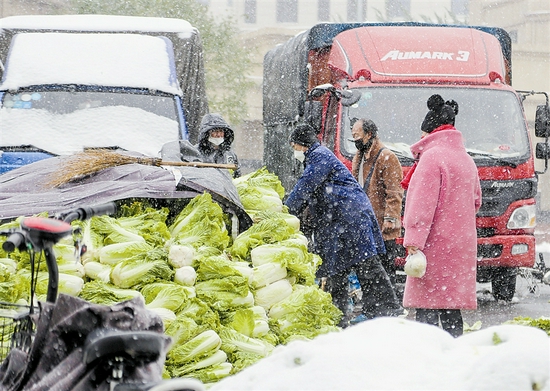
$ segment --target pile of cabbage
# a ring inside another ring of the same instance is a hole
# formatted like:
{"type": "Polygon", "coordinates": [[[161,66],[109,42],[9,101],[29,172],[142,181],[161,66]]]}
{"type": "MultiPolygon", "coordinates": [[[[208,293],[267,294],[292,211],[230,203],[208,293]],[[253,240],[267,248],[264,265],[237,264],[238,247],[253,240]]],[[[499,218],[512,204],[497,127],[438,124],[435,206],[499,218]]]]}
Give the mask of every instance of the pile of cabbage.
{"type": "MultiPolygon", "coordinates": [[[[116,217],[102,216],[74,224],[80,227],[78,236],[56,245],[54,250],[58,258],[60,273],[59,291],[98,304],[110,305],[137,297],[143,298],[147,308],[156,313],[163,319],[166,334],[172,336],[173,344],[165,360],[164,377],[193,377],[209,384],[234,373],[269,355],[276,346],[297,339],[310,339],[320,334],[338,330],[337,326],[342,314],[332,303],[330,295],[319,288],[315,281],[315,273],[322,260],[307,250],[307,239],[300,233],[299,219],[287,213],[282,201],[284,190],[276,176],[263,169],[234,180],[244,207],[255,222],[248,230],[232,239],[227,228],[230,220],[207,192],[195,197],[171,220],[167,208],[157,209],[136,201],[123,206],[116,217]],[[85,251],[77,257],[74,250],[74,239],[85,245],[85,251]]],[[[16,252],[9,255],[0,252],[0,301],[28,303],[30,272],[28,254],[16,252]]],[[[43,264],[38,274],[37,299],[45,299],[48,281],[46,268],[43,264]]]]}

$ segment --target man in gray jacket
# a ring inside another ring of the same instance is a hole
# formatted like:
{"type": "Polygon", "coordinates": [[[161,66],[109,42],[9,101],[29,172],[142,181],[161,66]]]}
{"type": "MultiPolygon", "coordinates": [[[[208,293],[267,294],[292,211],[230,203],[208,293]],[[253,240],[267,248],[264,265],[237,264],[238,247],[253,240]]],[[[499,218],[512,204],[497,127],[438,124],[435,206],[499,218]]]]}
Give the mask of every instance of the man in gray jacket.
{"type": "Polygon", "coordinates": [[[237,167],[233,174],[234,178],[241,176],[237,155],[231,148],[232,143],[234,139],[234,132],[227,122],[223,119],[221,115],[217,113],[210,113],[205,115],[202,119],[199,130],[199,140],[196,147],[200,152],[203,157],[205,162],[209,162],[223,164],[235,164],[237,167]]]}

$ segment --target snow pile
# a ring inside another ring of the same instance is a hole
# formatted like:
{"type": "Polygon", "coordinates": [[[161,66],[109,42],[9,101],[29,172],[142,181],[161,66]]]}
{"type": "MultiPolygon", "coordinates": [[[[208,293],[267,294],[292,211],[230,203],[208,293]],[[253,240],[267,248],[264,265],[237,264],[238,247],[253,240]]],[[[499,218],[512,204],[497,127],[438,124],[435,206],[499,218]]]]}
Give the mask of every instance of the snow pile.
{"type": "Polygon", "coordinates": [[[340,332],[322,335],[311,341],[295,341],[285,346],[280,346],[267,358],[231,377],[227,378],[212,386],[210,391],[223,390],[427,390],[532,390],[550,391],[550,339],[541,329],[512,325],[496,326],[467,334],[455,339],[439,328],[404,319],[392,318],[380,318],[350,327],[340,332]]]}

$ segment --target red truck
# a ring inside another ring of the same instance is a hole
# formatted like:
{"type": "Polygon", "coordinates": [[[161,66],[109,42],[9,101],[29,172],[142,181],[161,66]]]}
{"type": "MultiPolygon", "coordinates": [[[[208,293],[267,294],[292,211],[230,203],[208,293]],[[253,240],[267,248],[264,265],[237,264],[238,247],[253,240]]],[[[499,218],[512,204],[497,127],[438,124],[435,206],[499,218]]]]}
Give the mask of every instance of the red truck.
{"type": "MultiPolygon", "coordinates": [[[[478,167],[483,196],[483,204],[477,216],[478,248],[478,282],[491,282],[493,294],[497,300],[512,301],[518,267],[532,267],[535,261],[536,194],[539,173],[535,169],[535,157],[544,160],[545,172],[548,166],[549,152],[548,138],[550,134],[548,94],[541,92],[546,98],[546,104],[537,107],[534,135],[545,139],[533,148],[523,107],[524,98],[539,92],[515,91],[511,85],[511,40],[506,31],[500,28],[422,24],[418,23],[326,23],[317,25],[270,50],[264,57],[263,106],[264,134],[264,162],[267,168],[278,175],[286,189],[290,190],[301,172],[301,167],[293,158],[287,137],[297,123],[307,121],[319,129],[319,138],[348,168],[356,151],[351,134],[350,118],[371,118],[378,126],[380,140],[397,155],[406,174],[414,162],[408,147],[420,139],[420,126],[427,111],[426,100],[434,93],[460,104],[455,126],[463,133],[466,147],[478,167]]],[[[401,256],[397,261],[399,267],[404,263],[401,256]]]]}

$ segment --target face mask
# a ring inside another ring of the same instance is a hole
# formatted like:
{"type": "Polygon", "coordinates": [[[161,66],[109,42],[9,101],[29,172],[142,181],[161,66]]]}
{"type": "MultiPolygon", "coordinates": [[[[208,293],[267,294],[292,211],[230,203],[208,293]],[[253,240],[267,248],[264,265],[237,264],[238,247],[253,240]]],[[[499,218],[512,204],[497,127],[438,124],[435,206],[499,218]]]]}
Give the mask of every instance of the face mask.
{"type": "Polygon", "coordinates": [[[354,140],[354,142],[356,149],[361,150],[364,146],[364,145],[361,139],[356,139],[358,140],[354,140]]]}
{"type": "Polygon", "coordinates": [[[301,162],[304,162],[305,158],[305,156],[304,151],[302,151],[294,150],[294,155],[295,159],[296,159],[301,162]]]}
{"type": "Polygon", "coordinates": [[[365,144],[364,142],[363,144],[362,139],[356,140],[354,140],[355,145],[358,150],[363,152],[367,152],[370,148],[371,147],[374,140],[374,137],[371,137],[365,144]]]}
{"type": "Polygon", "coordinates": [[[214,145],[218,146],[222,144],[223,143],[225,139],[223,138],[219,138],[209,137],[208,141],[214,145]]]}

